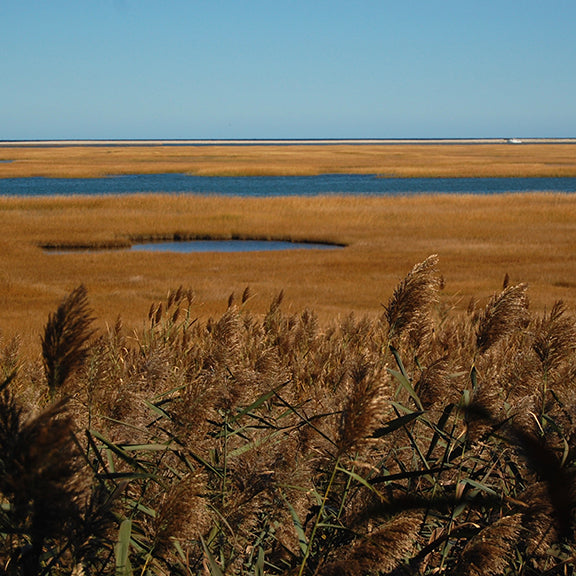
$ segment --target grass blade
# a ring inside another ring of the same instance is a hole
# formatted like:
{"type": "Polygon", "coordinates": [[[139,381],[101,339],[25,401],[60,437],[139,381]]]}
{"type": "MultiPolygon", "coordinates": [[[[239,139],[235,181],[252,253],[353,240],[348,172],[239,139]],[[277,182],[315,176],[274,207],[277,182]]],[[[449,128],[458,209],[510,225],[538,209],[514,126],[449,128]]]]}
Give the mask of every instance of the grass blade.
{"type": "Polygon", "coordinates": [[[201,541],[205,556],[206,556],[210,570],[211,576],[224,576],[224,573],[216,561],[214,557],[206,544],[205,540],[201,536],[201,541]]]}
{"type": "Polygon", "coordinates": [[[115,549],[116,557],[116,567],[115,576],[132,576],[133,573],[129,557],[130,547],[130,543],[132,528],[132,522],[128,519],[124,519],[120,526],[117,544],[115,549]]]}
{"type": "Polygon", "coordinates": [[[302,523],[297,513],[293,507],[285,497],[284,499],[290,512],[294,525],[298,538],[300,549],[303,555],[307,554],[308,543],[302,523]]]}

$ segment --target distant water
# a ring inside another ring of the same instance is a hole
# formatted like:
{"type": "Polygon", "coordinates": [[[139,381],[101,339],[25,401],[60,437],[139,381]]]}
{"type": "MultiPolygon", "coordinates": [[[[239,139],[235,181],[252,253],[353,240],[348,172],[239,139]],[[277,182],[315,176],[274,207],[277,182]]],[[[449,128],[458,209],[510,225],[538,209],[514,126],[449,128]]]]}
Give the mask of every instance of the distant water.
{"type": "Polygon", "coordinates": [[[511,192],[576,192],[576,178],[389,178],[372,175],[334,174],[315,176],[204,177],[181,174],[163,174],[143,175],[114,176],[99,178],[16,178],[0,179],[0,195],[15,196],[94,195],[148,193],[208,194],[213,195],[256,197],[285,196],[311,196],[324,194],[343,195],[374,195],[439,194],[495,194],[511,192]]]}

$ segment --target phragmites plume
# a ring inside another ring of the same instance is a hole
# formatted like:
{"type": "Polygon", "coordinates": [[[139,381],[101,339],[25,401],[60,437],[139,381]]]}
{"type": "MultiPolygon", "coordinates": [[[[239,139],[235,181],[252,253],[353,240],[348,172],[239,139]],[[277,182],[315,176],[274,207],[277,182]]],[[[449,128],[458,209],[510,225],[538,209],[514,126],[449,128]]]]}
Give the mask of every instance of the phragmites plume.
{"type": "Polygon", "coordinates": [[[378,529],[356,542],[345,559],[335,561],[326,565],[320,572],[321,576],[357,576],[363,574],[389,574],[400,567],[404,562],[408,558],[417,541],[419,528],[422,522],[422,514],[418,512],[403,512],[394,517],[378,529]]]}
{"type": "Polygon", "coordinates": [[[523,328],[527,321],[528,300],[527,295],[527,285],[522,283],[517,285],[507,287],[498,294],[492,297],[480,315],[476,335],[476,341],[478,352],[482,354],[499,341],[523,328]]]}
{"type": "Polygon", "coordinates": [[[415,347],[427,342],[433,331],[433,325],[431,317],[432,308],[437,301],[437,294],[442,285],[440,277],[437,273],[438,255],[431,255],[422,262],[416,265],[397,287],[385,308],[385,317],[389,325],[388,335],[391,342],[398,341],[401,337],[406,336],[410,344],[415,347]]]}
{"type": "Polygon", "coordinates": [[[522,524],[522,514],[519,513],[511,516],[505,516],[482,530],[468,542],[461,555],[456,572],[459,575],[479,576],[504,574],[514,555],[514,550],[519,541],[523,531],[522,524]]]}
{"type": "Polygon", "coordinates": [[[93,320],[88,302],[86,288],[82,285],[72,291],[62,302],[55,313],[49,315],[42,340],[42,353],[46,379],[52,396],[59,389],[73,371],[80,365],[84,358],[87,350],[86,345],[93,332],[90,327],[93,320]]]}
{"type": "Polygon", "coordinates": [[[185,289],[182,285],[175,290],[171,290],[169,291],[166,304],[168,309],[174,306],[179,306],[182,304],[189,307],[193,302],[195,297],[193,291],[189,289],[185,289]]]}
{"type": "Polygon", "coordinates": [[[268,331],[272,331],[279,328],[280,310],[282,303],[284,299],[284,292],[282,289],[274,298],[270,305],[269,309],[266,315],[263,323],[263,327],[268,331]]]}
{"type": "Polygon", "coordinates": [[[154,521],[155,538],[157,550],[161,549],[165,551],[171,548],[173,541],[179,540],[181,545],[185,547],[190,541],[198,540],[203,532],[209,528],[207,517],[207,508],[202,495],[206,490],[204,485],[205,479],[199,474],[190,474],[181,480],[173,483],[171,487],[165,494],[154,521]]]}
{"type": "MultiPolygon", "coordinates": [[[[252,297],[252,293],[250,287],[246,286],[241,296],[241,300],[240,304],[243,305],[252,297]]],[[[235,305],[236,300],[236,296],[233,291],[228,297],[227,308],[230,308],[235,305]]]]}
{"type": "Polygon", "coordinates": [[[434,404],[439,403],[446,402],[451,396],[456,397],[458,393],[455,388],[452,375],[449,369],[448,359],[444,357],[435,361],[422,371],[420,377],[415,386],[415,390],[423,406],[427,409],[431,408],[434,404]]]}
{"type": "Polygon", "coordinates": [[[548,371],[553,368],[557,368],[561,363],[569,358],[576,348],[576,326],[573,319],[566,316],[566,310],[562,301],[557,301],[553,306],[549,315],[545,315],[538,324],[533,347],[545,370],[548,371]]]}
{"type": "Polygon", "coordinates": [[[6,505],[2,514],[3,524],[11,526],[12,533],[23,535],[30,544],[22,548],[21,553],[13,558],[21,570],[13,573],[30,574],[40,574],[40,560],[46,544],[54,545],[54,540],[68,535],[75,529],[82,497],[85,493],[89,482],[82,472],[84,461],[73,438],[73,423],[63,402],[55,403],[38,415],[25,422],[12,396],[8,391],[4,391],[0,399],[0,493],[6,505]]]}
{"type": "MultiPolygon", "coordinates": [[[[550,548],[559,538],[559,528],[562,530],[555,521],[556,514],[553,503],[550,500],[549,486],[542,482],[533,482],[526,490],[523,494],[523,500],[528,506],[524,513],[523,523],[526,529],[527,538],[525,542],[527,554],[532,558],[545,557],[550,548]]],[[[566,513],[570,514],[570,509],[566,509],[566,513]]],[[[567,534],[564,534],[564,539],[566,539],[567,534]]]]}
{"type": "Polygon", "coordinates": [[[342,415],[338,446],[340,454],[348,453],[359,448],[366,443],[381,423],[386,405],[384,394],[384,388],[382,376],[368,365],[361,363],[352,369],[352,390],[342,415]]]}

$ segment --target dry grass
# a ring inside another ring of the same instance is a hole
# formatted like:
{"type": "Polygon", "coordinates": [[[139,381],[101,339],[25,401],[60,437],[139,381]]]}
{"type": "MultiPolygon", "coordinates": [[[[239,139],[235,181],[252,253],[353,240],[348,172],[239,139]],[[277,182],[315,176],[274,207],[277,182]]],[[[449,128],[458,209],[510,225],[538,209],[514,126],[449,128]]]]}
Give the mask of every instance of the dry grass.
{"type": "Polygon", "coordinates": [[[0,327],[4,337],[0,342],[0,571],[9,575],[114,575],[360,576],[365,574],[500,575],[573,574],[575,569],[576,359],[575,279],[576,203],[571,195],[533,194],[492,196],[340,197],[254,199],[155,195],[96,198],[0,198],[0,327]],[[127,245],[136,238],[166,238],[175,236],[247,237],[326,241],[347,244],[343,250],[231,254],[161,254],[120,251],[48,253],[40,247],[127,245]]]}
{"type": "Polygon", "coordinates": [[[128,173],[187,173],[199,175],[301,175],[331,173],[357,173],[404,177],[425,176],[576,176],[576,144],[528,144],[513,146],[505,144],[401,145],[343,145],[241,146],[131,146],[73,147],[0,147],[0,160],[12,160],[0,165],[0,177],[42,176],[55,177],[88,177],[128,173]]]}
{"type": "Polygon", "coordinates": [[[151,300],[162,298],[170,288],[182,284],[196,291],[198,313],[205,316],[223,312],[230,291],[240,294],[248,284],[254,295],[252,309],[262,312],[277,291],[284,288],[288,307],[313,307],[322,320],[350,312],[379,314],[384,297],[406,273],[408,264],[435,252],[440,255],[447,288],[442,298],[464,309],[472,296],[490,294],[501,286],[505,273],[515,282],[528,282],[532,307],[541,310],[559,297],[572,307],[576,302],[576,200],[570,195],[536,194],[532,195],[405,197],[386,198],[338,197],[252,199],[174,196],[140,196],[85,198],[0,199],[0,264],[0,328],[7,336],[18,332],[26,342],[39,346],[39,334],[49,312],[72,287],[85,284],[99,320],[112,325],[120,314],[128,326],[140,326],[151,300]],[[121,251],[83,252],[60,254],[44,252],[39,245],[88,245],[127,243],[132,238],[170,237],[175,234],[194,236],[269,238],[331,241],[348,245],[343,250],[221,254],[168,254],[121,251]]]}
{"type": "MultiPolygon", "coordinates": [[[[129,325],[138,324],[150,300],[162,297],[172,286],[183,284],[195,290],[201,315],[221,313],[230,290],[241,292],[247,284],[253,288],[255,309],[260,311],[280,287],[286,290],[287,300],[293,307],[314,306],[322,320],[351,311],[379,313],[382,298],[406,272],[407,263],[417,261],[432,252],[440,254],[449,288],[446,298],[465,308],[471,296],[496,290],[506,272],[515,280],[529,282],[532,305],[541,309],[554,297],[575,304],[576,266],[572,247],[576,245],[576,205],[571,196],[545,195],[483,197],[295,198],[252,199],[170,196],[20,199],[0,197],[0,306],[0,330],[7,334],[19,333],[27,344],[38,345],[40,329],[54,303],[75,286],[86,284],[101,322],[113,323],[119,313],[129,325]],[[175,235],[320,240],[348,244],[345,250],[330,252],[303,251],[284,253],[188,255],[117,252],[45,254],[39,245],[128,245],[133,238],[171,237],[175,235]]],[[[571,144],[479,145],[447,145],[214,146],[0,147],[0,170],[0,176],[93,176],[131,172],[188,172],[198,174],[304,174],[353,172],[403,176],[576,175],[576,146],[571,144]]]]}
{"type": "Polygon", "coordinates": [[[413,268],[387,299],[383,313],[372,319],[350,315],[321,326],[312,309],[286,313],[278,296],[264,315],[253,315],[247,292],[214,320],[199,321],[191,292],[180,288],[152,305],[140,331],[130,332],[120,324],[93,334],[89,296],[81,286],[66,296],[45,326],[44,369],[19,357],[13,345],[0,345],[0,570],[6,575],[224,576],[399,576],[403,574],[521,576],[574,574],[576,554],[576,387],[576,318],[562,303],[552,303],[550,313],[535,313],[527,308],[525,284],[510,284],[483,305],[473,305],[463,313],[438,306],[441,264],[434,254],[413,268]]]}

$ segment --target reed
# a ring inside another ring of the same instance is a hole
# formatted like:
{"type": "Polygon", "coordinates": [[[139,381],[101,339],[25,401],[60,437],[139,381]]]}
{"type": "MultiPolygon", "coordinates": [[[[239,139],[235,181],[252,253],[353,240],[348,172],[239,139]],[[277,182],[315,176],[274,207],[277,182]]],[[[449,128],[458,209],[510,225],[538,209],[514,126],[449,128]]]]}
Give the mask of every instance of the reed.
{"type": "Polygon", "coordinates": [[[264,314],[254,313],[250,290],[229,298],[224,313],[202,321],[194,293],[181,287],[152,303],[139,331],[128,330],[120,323],[91,333],[89,292],[79,287],[66,296],[44,327],[44,343],[54,342],[54,334],[69,334],[65,346],[44,346],[45,370],[38,373],[10,342],[2,343],[0,405],[0,562],[4,574],[300,575],[353,576],[368,574],[560,574],[574,570],[575,457],[574,390],[576,317],[563,303],[553,303],[549,312],[535,312],[526,306],[527,286],[508,282],[500,292],[463,310],[446,310],[438,298],[442,277],[436,255],[418,263],[396,287],[379,316],[347,315],[322,325],[312,309],[284,312],[283,294],[277,294],[264,314]],[[69,369],[60,371],[57,387],[50,367],[56,360],[69,369]]]}
{"type": "Polygon", "coordinates": [[[85,343],[91,336],[90,325],[92,321],[89,310],[85,286],[80,286],[71,293],[61,304],[54,315],[50,315],[42,339],[42,353],[48,386],[52,395],[58,390],[67,379],[72,371],[82,362],[85,351],[85,343]]]}

